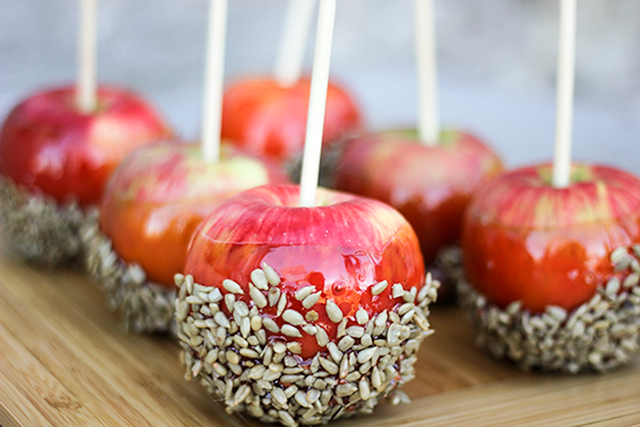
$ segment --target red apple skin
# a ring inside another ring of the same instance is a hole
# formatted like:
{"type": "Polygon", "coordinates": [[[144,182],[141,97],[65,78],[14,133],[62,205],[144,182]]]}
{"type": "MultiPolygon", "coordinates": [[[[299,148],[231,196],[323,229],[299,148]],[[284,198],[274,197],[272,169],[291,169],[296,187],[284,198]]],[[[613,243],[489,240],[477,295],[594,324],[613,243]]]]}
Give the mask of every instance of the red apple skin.
{"type": "Polygon", "coordinates": [[[470,282],[492,302],[504,308],[511,302],[521,300],[524,308],[534,312],[542,312],[547,305],[556,305],[570,310],[585,302],[593,296],[597,286],[606,283],[614,274],[609,257],[611,251],[620,246],[627,246],[640,240],[640,180],[625,172],[605,166],[574,165],[572,183],[569,187],[558,189],[550,185],[551,165],[539,165],[511,171],[490,182],[475,194],[466,212],[463,227],[462,244],[466,273],[470,282]]]}
{"type": "MultiPolygon", "coordinates": [[[[247,152],[285,162],[301,156],[305,137],[310,88],[310,78],[304,78],[292,86],[285,88],[272,79],[262,78],[255,78],[237,82],[226,90],[223,101],[222,126],[222,136],[232,141],[247,152]]],[[[326,114],[323,135],[323,143],[326,148],[346,137],[359,131],[362,126],[361,116],[355,103],[345,90],[332,82],[328,89],[326,114]]]]}
{"type": "Polygon", "coordinates": [[[503,169],[500,159],[485,145],[473,136],[458,132],[443,132],[439,144],[430,147],[417,141],[417,133],[412,130],[396,130],[369,135],[349,141],[345,146],[336,168],[335,184],[337,189],[381,200],[398,209],[407,219],[418,235],[424,260],[428,265],[433,262],[438,250],[444,246],[452,244],[459,239],[463,214],[471,196],[478,186],[498,175],[503,169]]]}
{"type": "Polygon", "coordinates": [[[173,275],[183,270],[189,242],[196,228],[211,211],[224,201],[241,191],[268,183],[288,183],[287,176],[272,164],[243,154],[223,145],[221,160],[213,164],[203,161],[200,144],[185,144],[174,142],[163,142],[138,149],[121,163],[107,186],[101,205],[100,228],[112,241],[113,247],[120,257],[130,263],[137,263],[146,271],[148,279],[173,289],[173,275]]]}
{"type": "Polygon", "coordinates": [[[169,137],[172,132],[158,114],[149,104],[134,94],[117,88],[102,86],[98,89],[98,112],[83,115],[75,106],[75,86],[68,86],[39,93],[23,101],[10,113],[3,126],[0,138],[0,173],[31,191],[44,193],[52,196],[61,203],[74,197],[82,207],[97,204],[109,177],[120,161],[133,150],[147,143],[169,137]]]}
{"type": "MultiPolygon", "coordinates": [[[[327,316],[325,309],[327,299],[333,299],[346,317],[351,316],[361,307],[368,311],[370,316],[395,307],[400,301],[391,294],[392,283],[401,283],[406,291],[415,286],[419,290],[424,284],[424,267],[417,239],[411,227],[397,211],[381,202],[319,188],[317,208],[298,208],[299,186],[264,186],[242,193],[223,204],[207,218],[196,232],[190,246],[184,274],[192,274],[198,284],[218,287],[224,295],[227,291],[222,286],[223,279],[232,279],[241,285],[246,294],[236,296],[248,303],[250,273],[264,262],[273,268],[281,278],[280,290],[288,295],[288,307],[305,315],[309,310],[293,297],[297,290],[310,284],[322,293],[319,302],[312,307],[319,315],[318,323],[325,329],[330,339],[335,339],[337,327],[327,316]],[[383,280],[388,280],[389,286],[380,294],[374,297],[368,288],[383,280]]],[[[302,358],[311,358],[321,349],[313,336],[303,334],[302,338],[294,339],[302,344],[302,358]]],[[[280,327],[284,322],[276,316],[276,306],[262,308],[262,314],[272,316],[280,327]]],[[[271,334],[272,339],[293,340],[278,334],[271,334]]]]}

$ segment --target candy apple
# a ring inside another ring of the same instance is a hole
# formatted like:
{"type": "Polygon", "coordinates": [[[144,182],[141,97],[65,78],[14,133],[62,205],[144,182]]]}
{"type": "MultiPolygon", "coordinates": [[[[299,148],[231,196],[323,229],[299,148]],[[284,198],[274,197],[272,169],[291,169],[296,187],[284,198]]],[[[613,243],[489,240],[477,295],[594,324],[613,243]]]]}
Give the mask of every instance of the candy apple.
{"type": "MultiPolygon", "coordinates": [[[[292,86],[282,86],[272,79],[256,78],[240,81],[228,88],[224,95],[222,121],[222,136],[229,139],[248,152],[286,162],[301,157],[305,134],[310,90],[310,79],[304,78],[292,86]]],[[[323,136],[323,143],[326,148],[359,130],[362,124],[361,116],[355,103],[343,88],[333,83],[328,87],[326,115],[323,136]]]]}
{"type": "Polygon", "coordinates": [[[439,250],[458,241],[463,212],[472,194],[480,184],[494,177],[502,171],[502,162],[488,147],[471,135],[453,131],[443,132],[438,145],[430,146],[418,142],[416,132],[412,130],[396,130],[369,135],[349,141],[345,146],[337,162],[335,181],[336,188],[384,201],[399,210],[412,225],[418,236],[425,263],[431,267],[439,250]]]}
{"type": "MultiPolygon", "coordinates": [[[[124,308],[127,320],[140,317],[133,306],[144,307],[150,312],[155,312],[149,306],[163,302],[173,306],[174,275],[183,270],[188,244],[196,228],[209,213],[222,202],[241,191],[268,183],[288,183],[283,173],[272,164],[244,154],[223,144],[220,162],[212,163],[204,162],[200,145],[163,142],[139,149],[122,162],[110,180],[101,204],[99,223],[100,233],[93,233],[92,254],[94,258],[92,275],[100,281],[107,283],[114,273],[101,270],[105,259],[119,258],[119,275],[124,277],[129,268],[140,268],[144,273],[137,281],[154,283],[153,287],[147,286],[142,295],[134,295],[141,290],[122,281],[122,287],[110,291],[114,305],[132,305],[124,308]],[[168,290],[172,297],[165,301],[159,295],[165,295],[168,290]],[[101,249],[106,244],[111,251],[101,249]],[[144,299],[157,291],[157,295],[144,299]]],[[[155,320],[142,325],[168,325],[169,317],[165,323],[155,320]]],[[[158,328],[135,326],[136,331],[158,328]]],[[[173,310],[161,310],[172,317],[173,310]]]]}
{"type": "Polygon", "coordinates": [[[506,354],[528,368],[558,369],[574,372],[588,368],[603,370],[617,366],[627,360],[629,353],[636,350],[640,316],[640,289],[637,282],[640,267],[634,247],[640,240],[640,179],[611,167],[579,164],[573,166],[570,187],[554,188],[551,184],[551,166],[545,165],[522,168],[505,174],[482,187],[474,196],[465,215],[463,227],[462,246],[468,283],[462,286],[464,304],[471,312],[492,342],[495,352],[506,354]],[[526,345],[527,338],[532,336],[545,343],[535,348],[526,345]],[[500,322],[495,322],[499,312],[505,313],[500,322]]]}
{"type": "Polygon", "coordinates": [[[83,114],[75,107],[75,87],[68,86],[39,93],[23,101],[10,113],[3,126],[0,138],[0,168],[2,207],[0,217],[4,223],[5,235],[20,255],[28,259],[49,264],[63,263],[76,256],[80,248],[77,233],[87,208],[96,205],[101,196],[107,180],[117,165],[128,153],[145,144],[168,136],[172,133],[157,113],[144,101],[134,94],[112,87],[100,87],[98,91],[98,109],[92,114],[83,114]]]}
{"type": "Polygon", "coordinates": [[[427,304],[435,299],[437,284],[428,277],[425,285],[424,267],[415,233],[403,217],[391,207],[374,200],[322,189],[318,191],[317,208],[298,208],[299,186],[263,186],[240,194],[220,206],[200,226],[191,242],[184,271],[187,276],[176,276],[176,282],[181,288],[176,308],[179,331],[183,344],[188,372],[202,380],[214,395],[223,396],[231,411],[246,411],[268,422],[275,414],[286,424],[294,420],[311,423],[324,422],[350,411],[370,411],[378,399],[413,377],[414,354],[423,338],[429,334],[427,304]],[[224,388],[238,377],[248,378],[230,390],[224,388]],[[208,334],[197,326],[204,322],[214,334],[208,334]],[[251,398],[271,393],[271,400],[251,398]]]}
{"type": "Polygon", "coordinates": [[[3,126],[0,141],[0,173],[29,191],[39,191],[52,196],[60,203],[74,198],[83,207],[96,204],[100,198],[107,180],[117,165],[128,153],[145,144],[170,136],[171,132],[159,115],[144,100],[129,92],[111,87],[100,87],[98,91],[98,110],[91,114],[83,114],[75,107],[75,87],[69,86],[37,94],[20,103],[10,114],[3,126]]]}

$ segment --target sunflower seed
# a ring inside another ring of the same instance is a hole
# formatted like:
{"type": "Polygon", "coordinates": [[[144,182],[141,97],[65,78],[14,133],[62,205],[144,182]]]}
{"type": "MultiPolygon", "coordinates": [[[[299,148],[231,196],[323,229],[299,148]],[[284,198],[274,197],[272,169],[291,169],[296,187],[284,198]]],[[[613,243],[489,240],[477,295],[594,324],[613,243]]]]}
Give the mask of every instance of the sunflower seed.
{"type": "Polygon", "coordinates": [[[379,282],[375,285],[371,287],[371,294],[375,296],[381,294],[386,288],[388,286],[388,282],[386,280],[382,280],[384,281],[379,282]]]}
{"type": "Polygon", "coordinates": [[[218,288],[214,288],[210,293],[209,291],[208,298],[209,302],[213,303],[217,303],[223,299],[223,298],[222,294],[218,288]]]}
{"type": "Polygon", "coordinates": [[[315,290],[315,286],[311,285],[309,285],[298,289],[295,293],[295,299],[299,301],[303,300],[308,296],[315,290]]]}
{"type": "Polygon", "coordinates": [[[258,268],[252,271],[250,275],[252,283],[254,284],[256,288],[266,291],[269,289],[269,283],[263,270],[258,268]]]}
{"type": "Polygon", "coordinates": [[[256,331],[262,328],[262,319],[259,315],[255,315],[251,317],[250,324],[252,330],[255,331],[256,331]]]}
{"type": "Polygon", "coordinates": [[[225,303],[225,305],[228,311],[231,312],[233,311],[233,306],[236,300],[236,299],[235,295],[231,293],[227,293],[224,297],[225,303]]]}
{"type": "Polygon", "coordinates": [[[362,308],[358,309],[355,315],[357,322],[361,325],[362,325],[366,324],[369,320],[369,316],[367,312],[367,311],[362,308]]]}
{"type": "Polygon", "coordinates": [[[303,317],[300,313],[296,311],[291,309],[288,309],[283,312],[282,316],[283,320],[295,326],[298,326],[306,324],[306,322],[303,317]]]}
{"type": "Polygon", "coordinates": [[[280,317],[285,309],[287,304],[287,299],[286,294],[283,293],[281,296],[277,306],[277,317],[280,317]]]}
{"type": "MultiPolygon", "coordinates": [[[[320,391],[314,388],[311,388],[306,394],[305,399],[306,399],[308,403],[313,404],[319,399],[321,394],[320,391]]],[[[318,381],[322,381],[320,380],[315,380],[318,381]]]]}
{"type": "Polygon", "coordinates": [[[369,348],[359,351],[357,357],[358,363],[362,364],[366,362],[371,359],[377,350],[375,347],[371,347],[373,348],[369,348]]]}
{"type": "Polygon", "coordinates": [[[223,282],[223,287],[228,291],[235,294],[244,294],[244,292],[239,284],[234,281],[229,279],[225,279],[223,282]]]}
{"type": "Polygon", "coordinates": [[[286,346],[282,343],[278,342],[273,345],[273,349],[275,353],[281,354],[285,352],[286,350],[286,346]]]}
{"type": "Polygon", "coordinates": [[[283,424],[288,427],[297,427],[297,423],[288,412],[284,411],[280,411],[279,410],[278,415],[283,424]]]}
{"type": "Polygon", "coordinates": [[[259,308],[264,308],[267,304],[267,299],[261,291],[257,288],[251,284],[249,284],[249,287],[250,295],[252,299],[259,308]]]}
{"type": "Polygon", "coordinates": [[[397,283],[392,285],[392,294],[393,298],[398,298],[403,296],[405,291],[402,285],[403,284],[397,283]]]}
{"type": "Polygon", "coordinates": [[[327,300],[325,309],[327,314],[331,321],[335,323],[339,323],[343,318],[343,314],[339,307],[335,303],[333,300],[327,300]]]}
{"type": "Polygon", "coordinates": [[[361,338],[364,334],[364,328],[360,326],[352,326],[346,329],[346,334],[354,338],[361,338]]]}
{"type": "Polygon", "coordinates": [[[315,305],[318,302],[322,292],[320,291],[311,294],[305,298],[302,302],[303,307],[307,309],[309,309],[315,305]]]}
{"type": "Polygon", "coordinates": [[[274,402],[279,406],[282,407],[286,407],[287,405],[287,398],[283,390],[277,387],[272,390],[271,391],[271,397],[274,402]]]}
{"type": "Polygon", "coordinates": [[[271,369],[267,369],[264,373],[262,378],[266,381],[274,381],[278,379],[282,374],[282,372],[280,371],[272,371],[271,369]]]}
{"type": "Polygon", "coordinates": [[[262,323],[266,329],[273,333],[277,333],[280,332],[280,329],[275,321],[269,317],[266,317],[262,318],[262,323]]]}
{"type": "Polygon", "coordinates": [[[304,324],[306,325],[302,326],[302,330],[308,334],[309,335],[314,335],[317,333],[318,329],[316,326],[309,324],[304,324]]]}
{"type": "Polygon", "coordinates": [[[184,300],[188,303],[192,305],[199,305],[204,303],[204,302],[200,297],[196,296],[189,296],[184,300]]]}
{"type": "Polygon", "coordinates": [[[329,374],[334,375],[338,374],[339,370],[337,365],[333,362],[329,360],[324,358],[320,358],[320,363],[321,365],[329,374]]]}
{"type": "Polygon", "coordinates": [[[305,318],[306,321],[309,322],[314,322],[318,320],[319,318],[319,317],[318,313],[314,310],[310,310],[310,311],[306,313],[305,318]]]}
{"type": "Polygon", "coordinates": [[[311,408],[313,404],[311,404],[307,401],[305,392],[298,390],[294,396],[295,401],[301,406],[307,408],[311,408]]]}
{"type": "Polygon", "coordinates": [[[346,384],[341,384],[336,387],[336,395],[339,397],[344,397],[349,396],[356,392],[358,389],[354,384],[350,383],[344,383],[346,384]]]}
{"type": "Polygon", "coordinates": [[[284,324],[281,328],[281,333],[284,335],[292,337],[302,337],[302,336],[299,330],[293,326],[292,326],[288,324],[284,324]]]}
{"type": "Polygon", "coordinates": [[[271,286],[276,287],[280,284],[281,280],[279,276],[275,270],[267,264],[264,261],[261,265],[265,276],[271,286]]]}
{"type": "Polygon", "coordinates": [[[298,342],[288,342],[286,346],[289,351],[294,354],[301,354],[302,352],[302,348],[300,343],[298,342]]]}
{"type": "Polygon", "coordinates": [[[340,340],[338,344],[338,348],[342,351],[344,352],[351,348],[354,345],[355,341],[351,336],[347,335],[340,340]]]}
{"type": "Polygon", "coordinates": [[[229,329],[230,327],[230,323],[226,316],[221,312],[220,311],[216,313],[215,312],[214,319],[216,323],[224,328],[229,329]]]}
{"type": "Polygon", "coordinates": [[[329,338],[326,332],[322,327],[318,327],[317,333],[315,335],[319,347],[324,347],[328,344],[329,340],[329,338]]]}
{"type": "Polygon", "coordinates": [[[337,363],[339,363],[343,356],[343,354],[338,348],[336,344],[332,342],[329,342],[326,346],[333,360],[337,363]]]}

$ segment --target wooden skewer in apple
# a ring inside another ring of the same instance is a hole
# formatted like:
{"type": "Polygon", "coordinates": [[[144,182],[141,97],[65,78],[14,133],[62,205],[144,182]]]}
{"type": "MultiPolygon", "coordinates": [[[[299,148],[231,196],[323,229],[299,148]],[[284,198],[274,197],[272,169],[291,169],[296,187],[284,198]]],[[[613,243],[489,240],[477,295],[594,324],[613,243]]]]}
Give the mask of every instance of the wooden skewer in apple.
{"type": "Polygon", "coordinates": [[[437,96],[437,83],[434,9],[433,0],[415,0],[416,32],[415,40],[419,103],[417,130],[410,129],[386,131],[357,138],[346,143],[336,167],[335,186],[339,189],[378,199],[390,204],[400,211],[413,226],[420,240],[421,248],[427,268],[443,282],[441,297],[450,297],[461,268],[457,243],[459,239],[463,213],[471,196],[478,186],[496,176],[503,170],[501,161],[493,151],[477,138],[467,133],[455,130],[440,130],[437,96]]]}
{"type": "Polygon", "coordinates": [[[102,199],[99,222],[88,235],[87,244],[89,255],[88,268],[94,279],[104,284],[112,305],[123,311],[126,327],[135,332],[168,332],[173,325],[175,292],[174,275],[183,269],[189,242],[197,227],[210,212],[228,198],[244,190],[269,183],[285,183],[289,181],[276,165],[241,152],[235,148],[220,144],[220,123],[224,73],[227,14],[227,0],[210,0],[202,121],[202,140],[200,144],[187,144],[177,140],[167,141],[140,149],[128,157],[115,172],[102,199]]]}
{"type": "Polygon", "coordinates": [[[79,228],[90,219],[85,216],[87,210],[97,205],[109,177],[121,160],[131,151],[152,141],[169,136],[173,133],[162,118],[146,101],[128,91],[113,87],[96,85],[96,0],[82,0],[77,85],[53,88],[33,95],[20,102],[5,120],[0,138],[0,221],[4,230],[4,236],[12,250],[19,256],[36,263],[51,266],[68,264],[77,260],[81,251],[79,228]]]}
{"type": "Polygon", "coordinates": [[[468,282],[459,286],[461,302],[480,330],[481,338],[496,357],[507,357],[523,368],[575,373],[587,370],[606,371],[627,363],[638,348],[638,326],[640,322],[640,227],[640,179],[630,174],[608,166],[570,163],[575,44],[576,0],[561,0],[560,35],[558,76],[556,148],[553,163],[521,168],[505,174],[483,187],[472,199],[463,226],[462,245],[468,282]]]}
{"type": "Polygon", "coordinates": [[[264,186],[237,195],[212,212],[195,234],[189,250],[184,275],[175,276],[179,289],[176,315],[187,376],[210,385],[207,389],[214,397],[223,401],[229,412],[245,412],[266,422],[279,422],[287,426],[325,423],[349,413],[371,413],[380,396],[389,396],[393,404],[406,400],[406,396],[395,389],[414,376],[413,365],[420,342],[431,333],[427,320],[428,304],[436,298],[437,283],[426,277],[417,239],[409,223],[393,208],[375,200],[317,188],[317,184],[336,0],[321,0],[306,138],[302,185],[264,186]]]}
{"type": "MultiPolygon", "coordinates": [[[[223,103],[222,136],[243,149],[256,154],[266,156],[293,168],[290,164],[299,160],[302,154],[306,127],[306,113],[309,101],[310,78],[303,76],[304,56],[312,14],[317,3],[315,0],[289,0],[288,12],[282,34],[279,52],[273,76],[269,77],[254,77],[239,79],[226,90],[223,103]]],[[[362,118],[356,103],[346,90],[339,84],[331,83],[328,90],[327,111],[324,124],[323,141],[325,148],[334,147],[343,139],[359,131],[362,127],[362,118]]]]}

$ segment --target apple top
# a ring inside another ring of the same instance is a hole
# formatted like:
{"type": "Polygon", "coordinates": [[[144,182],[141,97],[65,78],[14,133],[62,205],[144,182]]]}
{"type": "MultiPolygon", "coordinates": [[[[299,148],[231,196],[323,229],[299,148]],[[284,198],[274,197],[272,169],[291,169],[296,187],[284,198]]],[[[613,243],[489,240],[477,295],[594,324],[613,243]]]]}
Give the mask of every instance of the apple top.
{"type": "Polygon", "coordinates": [[[284,183],[289,182],[283,171],[270,162],[246,155],[226,144],[222,146],[221,161],[214,163],[204,161],[200,144],[187,144],[174,141],[164,141],[137,150],[124,160],[113,175],[106,190],[106,197],[120,202],[129,201],[141,204],[157,204],[166,205],[188,200],[205,199],[216,199],[222,201],[238,193],[238,189],[249,189],[269,182],[284,183]]]}
{"type": "Polygon", "coordinates": [[[171,136],[171,131],[154,109],[138,96],[121,89],[110,87],[100,87],[98,91],[98,109],[92,114],[81,113],[75,105],[75,86],[68,86],[39,93],[26,99],[14,108],[4,123],[0,140],[0,173],[31,190],[38,189],[62,202],[71,198],[76,199],[83,206],[94,204],[100,199],[107,180],[119,162],[133,150],[147,143],[171,136]]]}
{"type": "Polygon", "coordinates": [[[640,212],[640,179],[626,172],[608,166],[580,164],[573,164],[571,172],[571,185],[565,188],[554,188],[551,183],[551,165],[542,165],[523,168],[508,172],[484,186],[476,193],[467,212],[467,216],[480,216],[484,225],[495,224],[504,228],[550,230],[591,223],[607,223],[638,216],[640,212]]]}
{"type": "Polygon", "coordinates": [[[399,212],[382,202],[349,194],[322,189],[318,194],[316,207],[298,207],[299,187],[294,185],[272,186],[268,185],[246,191],[224,203],[203,222],[200,233],[216,241],[227,240],[251,244],[290,245],[323,244],[354,248],[362,247],[383,249],[390,238],[403,230],[409,229],[414,234],[409,225],[399,212]],[[255,227],[246,224],[269,224],[269,226],[255,227]]]}
{"type": "MultiPolygon", "coordinates": [[[[241,80],[230,86],[225,93],[223,101],[222,126],[222,136],[251,153],[269,157],[279,161],[290,161],[300,156],[303,150],[310,92],[310,80],[308,76],[302,78],[292,86],[282,86],[271,78],[253,78],[241,80]]],[[[327,106],[323,134],[323,143],[329,145],[349,135],[360,131],[363,125],[361,115],[355,102],[341,86],[330,82],[327,92],[327,106]]]]}

